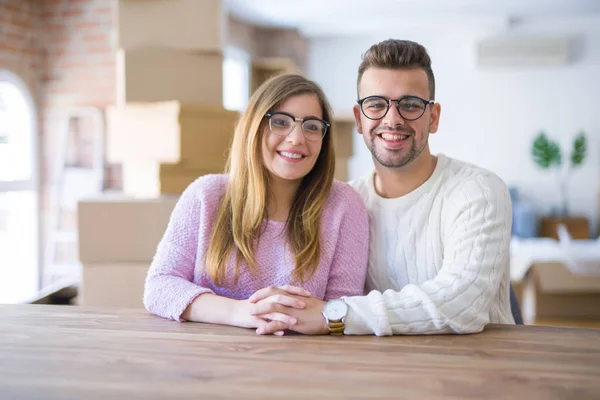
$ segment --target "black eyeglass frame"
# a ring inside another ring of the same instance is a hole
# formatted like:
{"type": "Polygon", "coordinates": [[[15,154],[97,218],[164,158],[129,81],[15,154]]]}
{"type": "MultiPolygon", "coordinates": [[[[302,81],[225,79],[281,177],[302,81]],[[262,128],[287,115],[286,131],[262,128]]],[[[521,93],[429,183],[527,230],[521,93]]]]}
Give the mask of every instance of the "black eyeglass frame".
{"type": "MultiPolygon", "coordinates": [[[[301,122],[300,128],[305,138],[306,138],[302,124],[306,121],[317,121],[322,122],[325,126],[321,139],[323,139],[327,133],[329,128],[332,127],[330,123],[326,121],[316,117],[300,118],[294,116],[289,113],[281,111],[274,112],[269,112],[264,115],[269,121],[269,128],[273,134],[276,134],[271,127],[271,119],[274,115],[278,115],[278,114],[287,116],[291,118],[292,120],[301,122]]],[[[285,136],[287,137],[293,130],[293,129],[285,136]]],[[[281,134],[277,136],[282,136],[281,134]]]]}
{"type": "Polygon", "coordinates": [[[428,100],[421,98],[417,96],[409,95],[411,96],[404,96],[398,99],[389,99],[385,97],[381,96],[368,96],[364,98],[357,100],[357,104],[360,106],[361,111],[365,117],[371,120],[380,120],[384,118],[390,110],[391,106],[391,102],[396,102],[396,108],[401,117],[405,120],[412,121],[417,120],[423,116],[427,108],[427,105],[431,105],[435,104],[435,99],[428,100]],[[400,109],[400,102],[407,99],[412,99],[421,101],[424,104],[423,111],[418,117],[414,118],[405,118],[400,109]],[[381,99],[386,101],[387,107],[386,111],[381,117],[377,118],[372,118],[367,115],[363,108],[363,103],[370,99],[381,99]]]}

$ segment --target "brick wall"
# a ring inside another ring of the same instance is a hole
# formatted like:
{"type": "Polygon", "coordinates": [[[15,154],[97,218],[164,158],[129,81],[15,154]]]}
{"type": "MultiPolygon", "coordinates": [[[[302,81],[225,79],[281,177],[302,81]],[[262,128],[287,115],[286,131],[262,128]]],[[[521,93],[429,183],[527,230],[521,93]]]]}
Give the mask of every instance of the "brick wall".
{"type": "Polygon", "coordinates": [[[9,71],[18,76],[26,85],[35,104],[35,117],[39,126],[41,122],[42,114],[39,108],[41,88],[41,77],[44,61],[39,32],[41,21],[41,7],[34,1],[0,0],[0,69],[9,71]]]}
{"type": "Polygon", "coordinates": [[[39,103],[40,80],[43,63],[43,57],[38,32],[41,21],[41,8],[34,1],[0,0],[0,68],[9,70],[18,75],[28,87],[35,101],[39,103]]]}

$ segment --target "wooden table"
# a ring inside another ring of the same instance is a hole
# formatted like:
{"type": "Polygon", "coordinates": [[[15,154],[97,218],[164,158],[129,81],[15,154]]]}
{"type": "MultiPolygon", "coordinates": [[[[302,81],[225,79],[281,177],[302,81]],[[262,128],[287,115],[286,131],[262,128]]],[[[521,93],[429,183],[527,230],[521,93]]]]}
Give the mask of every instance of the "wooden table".
{"type": "Polygon", "coordinates": [[[575,328],[489,325],[483,333],[472,335],[396,337],[310,337],[298,335],[259,337],[250,330],[212,325],[172,322],[152,316],[141,310],[91,309],[69,306],[25,305],[20,306],[0,305],[0,399],[182,399],[254,398],[303,399],[328,398],[352,399],[369,398],[443,398],[569,399],[600,398],[600,330],[575,328]]]}

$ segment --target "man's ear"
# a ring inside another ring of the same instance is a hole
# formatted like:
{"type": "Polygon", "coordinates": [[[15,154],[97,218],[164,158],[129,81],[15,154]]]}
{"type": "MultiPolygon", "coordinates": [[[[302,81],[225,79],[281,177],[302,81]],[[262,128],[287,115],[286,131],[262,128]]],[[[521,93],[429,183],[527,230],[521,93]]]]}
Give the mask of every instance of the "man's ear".
{"type": "Polygon", "coordinates": [[[430,133],[436,133],[438,129],[441,111],[441,105],[438,103],[436,103],[431,106],[430,121],[430,133]]]}
{"type": "Polygon", "coordinates": [[[360,115],[360,109],[358,105],[354,105],[353,108],[353,112],[357,128],[358,133],[360,134],[364,133],[362,131],[362,127],[360,115]]]}

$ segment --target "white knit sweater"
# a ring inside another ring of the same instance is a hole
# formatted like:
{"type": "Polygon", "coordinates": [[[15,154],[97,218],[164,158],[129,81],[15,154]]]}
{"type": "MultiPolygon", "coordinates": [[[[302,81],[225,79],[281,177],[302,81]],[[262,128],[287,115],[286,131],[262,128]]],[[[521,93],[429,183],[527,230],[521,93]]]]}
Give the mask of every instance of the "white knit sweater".
{"type": "Polygon", "coordinates": [[[377,335],[410,334],[471,333],[482,331],[487,323],[515,323],[510,309],[509,288],[509,247],[511,235],[512,208],[509,193],[503,181],[490,171],[439,154],[433,175],[422,185],[407,195],[392,199],[382,198],[374,191],[373,173],[350,183],[364,199],[370,214],[370,243],[369,266],[366,285],[369,295],[344,298],[350,307],[345,323],[345,334],[373,334],[377,335]]]}

